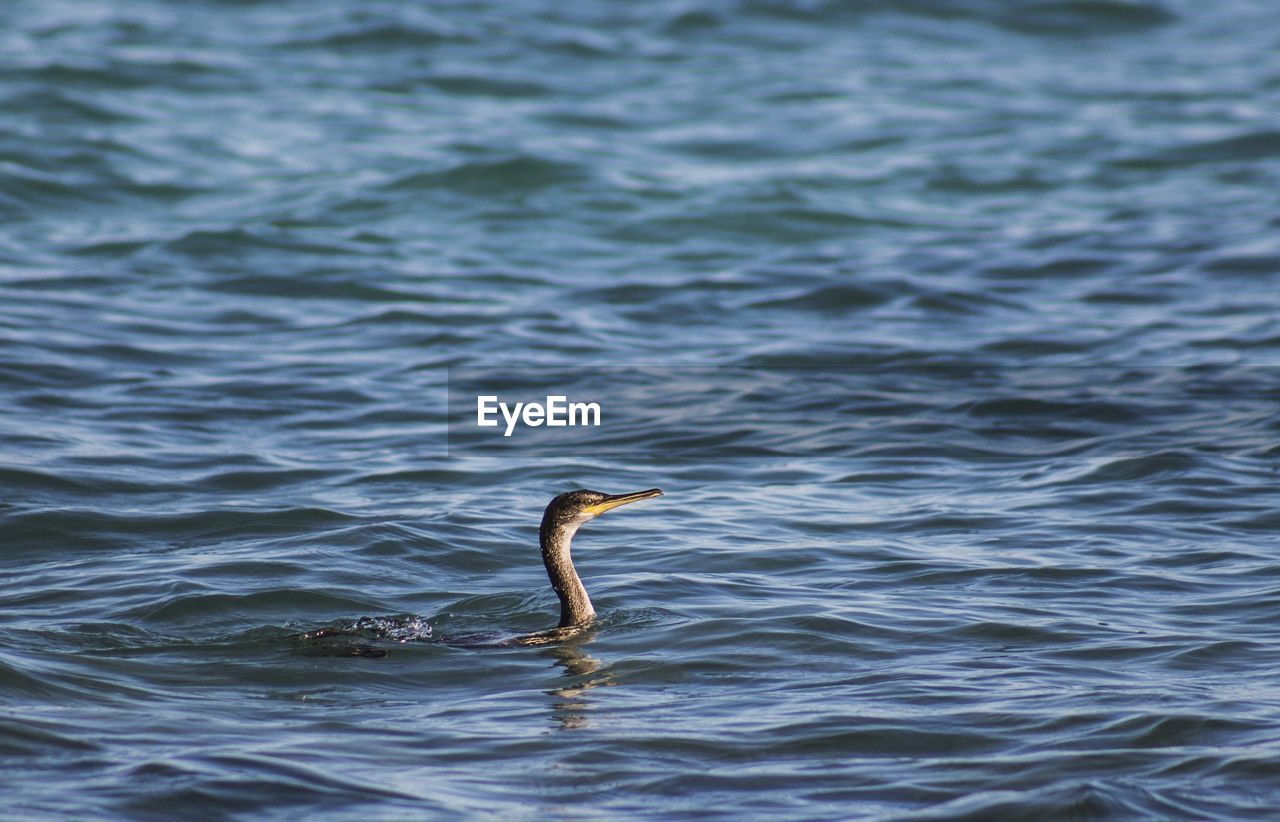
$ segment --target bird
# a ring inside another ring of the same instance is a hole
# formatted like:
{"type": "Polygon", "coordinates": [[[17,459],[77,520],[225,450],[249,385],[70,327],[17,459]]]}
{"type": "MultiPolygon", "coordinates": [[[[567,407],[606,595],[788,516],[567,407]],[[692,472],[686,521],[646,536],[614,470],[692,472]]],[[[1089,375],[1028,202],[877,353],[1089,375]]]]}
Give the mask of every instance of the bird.
{"type": "Polygon", "coordinates": [[[517,637],[515,642],[526,645],[543,644],[568,638],[582,631],[594,621],[595,611],[585,587],[574,566],[571,555],[571,541],[581,525],[614,508],[663,495],[661,489],[653,488],[641,491],[619,494],[608,494],[587,489],[580,489],[560,494],[551,500],[544,512],[539,531],[541,554],[551,585],[559,599],[561,607],[559,624],[553,629],[517,637]]]}
{"type": "Polygon", "coordinates": [[[541,556],[552,587],[559,599],[561,607],[559,623],[555,628],[496,641],[485,635],[469,635],[446,637],[433,635],[431,626],[419,618],[387,617],[363,617],[354,621],[343,621],[295,636],[309,643],[319,653],[385,658],[387,650],[361,642],[351,643],[349,638],[394,640],[401,643],[417,640],[435,641],[465,647],[520,645],[543,645],[568,640],[585,632],[594,622],[595,610],[572,561],[571,542],[581,525],[614,508],[663,495],[661,489],[654,489],[620,494],[609,494],[586,489],[580,489],[560,494],[552,499],[545,509],[539,530],[541,556]]]}

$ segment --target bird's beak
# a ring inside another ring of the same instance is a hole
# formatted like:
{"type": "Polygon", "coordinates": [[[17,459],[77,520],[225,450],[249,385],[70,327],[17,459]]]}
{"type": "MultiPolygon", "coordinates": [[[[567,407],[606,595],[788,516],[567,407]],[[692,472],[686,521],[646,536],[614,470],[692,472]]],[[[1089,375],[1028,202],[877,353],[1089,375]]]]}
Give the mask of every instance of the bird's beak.
{"type": "Polygon", "coordinates": [[[605,500],[584,508],[584,512],[596,516],[616,507],[630,503],[663,495],[661,490],[656,488],[637,492],[607,496],[605,500]]]}

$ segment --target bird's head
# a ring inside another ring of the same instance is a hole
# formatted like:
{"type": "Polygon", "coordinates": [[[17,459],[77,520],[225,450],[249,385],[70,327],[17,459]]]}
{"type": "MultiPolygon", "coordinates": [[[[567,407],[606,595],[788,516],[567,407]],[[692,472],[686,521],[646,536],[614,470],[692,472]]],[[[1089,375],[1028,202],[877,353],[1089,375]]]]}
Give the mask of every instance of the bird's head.
{"type": "Polygon", "coordinates": [[[626,504],[663,495],[662,490],[654,488],[642,491],[613,495],[591,490],[581,489],[557,495],[549,504],[544,514],[543,526],[559,527],[570,526],[574,528],[607,511],[626,504]]]}

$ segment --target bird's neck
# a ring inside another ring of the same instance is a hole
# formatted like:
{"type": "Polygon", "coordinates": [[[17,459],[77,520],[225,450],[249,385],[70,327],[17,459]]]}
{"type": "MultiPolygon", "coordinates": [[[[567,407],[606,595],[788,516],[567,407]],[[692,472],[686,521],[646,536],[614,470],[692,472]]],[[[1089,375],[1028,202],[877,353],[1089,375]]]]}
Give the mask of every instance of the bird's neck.
{"type": "Polygon", "coordinates": [[[544,520],[540,529],[540,540],[542,557],[552,586],[561,602],[561,619],[558,627],[562,628],[586,624],[592,620],[595,613],[588,594],[573,565],[570,552],[571,541],[578,528],[578,523],[549,523],[544,520]]]}

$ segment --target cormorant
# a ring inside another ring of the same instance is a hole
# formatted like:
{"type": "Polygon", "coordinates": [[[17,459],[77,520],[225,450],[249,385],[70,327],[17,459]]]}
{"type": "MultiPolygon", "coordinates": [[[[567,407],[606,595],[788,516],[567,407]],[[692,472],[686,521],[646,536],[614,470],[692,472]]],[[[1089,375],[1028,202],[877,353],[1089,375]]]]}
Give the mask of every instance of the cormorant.
{"type": "MultiPolygon", "coordinates": [[[[304,641],[331,640],[340,637],[358,637],[372,639],[390,638],[403,643],[413,640],[431,640],[464,646],[508,645],[512,643],[535,645],[552,643],[578,635],[592,623],[595,612],[586,590],[574,567],[570,552],[571,540],[581,525],[607,511],[625,504],[660,496],[664,493],[657,488],[636,492],[613,495],[582,489],[561,494],[552,499],[545,510],[539,532],[542,558],[552,586],[561,602],[561,616],[557,628],[500,641],[479,637],[436,637],[420,618],[406,620],[401,617],[363,617],[353,622],[343,622],[299,635],[304,641]]],[[[388,655],[385,649],[361,643],[321,647],[322,651],[358,656],[379,657],[388,655]]]]}
{"type": "Polygon", "coordinates": [[[661,496],[663,491],[656,489],[614,495],[583,489],[560,494],[549,503],[544,513],[539,532],[542,558],[552,586],[561,602],[560,624],[554,629],[520,637],[515,641],[525,644],[540,644],[565,638],[580,631],[594,619],[595,612],[586,590],[574,567],[570,551],[572,538],[582,524],[609,510],[629,503],[661,496]]]}

